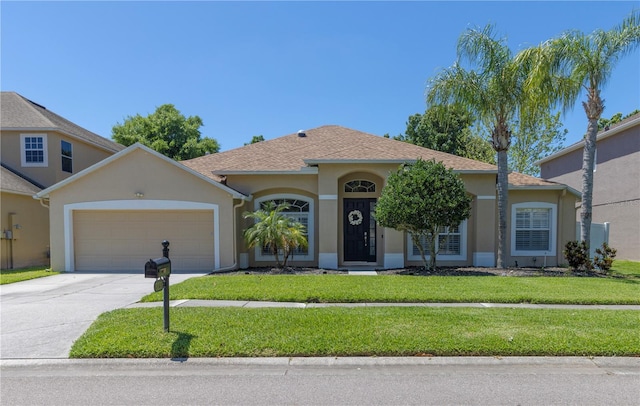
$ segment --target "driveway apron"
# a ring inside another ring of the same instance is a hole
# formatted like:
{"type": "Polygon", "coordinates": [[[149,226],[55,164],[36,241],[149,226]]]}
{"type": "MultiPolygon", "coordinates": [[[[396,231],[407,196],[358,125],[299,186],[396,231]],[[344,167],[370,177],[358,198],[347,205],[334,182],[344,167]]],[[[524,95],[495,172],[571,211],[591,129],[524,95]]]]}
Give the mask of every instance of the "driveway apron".
{"type": "MultiPolygon", "coordinates": [[[[101,313],[124,307],[136,302],[143,296],[153,292],[153,279],[145,279],[142,271],[135,272],[101,273],[77,272],[63,274],[0,286],[0,359],[67,358],[72,345],[101,313]]],[[[192,277],[205,274],[191,274],[172,273],[170,280],[171,285],[192,277]]]]}

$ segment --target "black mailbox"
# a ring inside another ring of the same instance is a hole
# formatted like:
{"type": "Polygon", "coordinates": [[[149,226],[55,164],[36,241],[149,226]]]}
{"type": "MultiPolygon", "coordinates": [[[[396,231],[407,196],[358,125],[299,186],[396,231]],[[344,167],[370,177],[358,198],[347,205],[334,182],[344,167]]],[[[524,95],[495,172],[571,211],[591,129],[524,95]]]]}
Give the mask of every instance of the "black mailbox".
{"type": "Polygon", "coordinates": [[[161,257],[163,258],[150,259],[145,265],[145,278],[153,278],[168,277],[171,273],[171,262],[169,258],[161,257]]]}

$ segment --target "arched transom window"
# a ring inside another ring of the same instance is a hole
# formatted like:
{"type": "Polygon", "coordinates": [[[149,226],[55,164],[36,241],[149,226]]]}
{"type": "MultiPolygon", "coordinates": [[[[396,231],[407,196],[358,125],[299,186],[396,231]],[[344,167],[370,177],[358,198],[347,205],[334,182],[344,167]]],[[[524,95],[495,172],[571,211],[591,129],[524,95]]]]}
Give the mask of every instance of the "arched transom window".
{"type": "Polygon", "coordinates": [[[374,192],[376,191],[375,187],[375,183],[365,180],[353,180],[345,183],[345,187],[344,191],[348,193],[365,192],[374,192]]]}

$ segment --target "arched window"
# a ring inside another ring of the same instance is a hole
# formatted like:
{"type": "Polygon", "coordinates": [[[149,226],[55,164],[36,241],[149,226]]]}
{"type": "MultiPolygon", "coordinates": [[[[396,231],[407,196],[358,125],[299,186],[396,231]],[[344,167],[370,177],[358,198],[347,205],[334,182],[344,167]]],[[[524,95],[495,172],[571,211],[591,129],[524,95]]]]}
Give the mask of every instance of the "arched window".
{"type": "MultiPolygon", "coordinates": [[[[300,247],[293,251],[293,256],[292,260],[313,260],[314,234],[313,209],[313,199],[304,196],[296,195],[269,195],[255,200],[255,209],[264,208],[268,202],[272,202],[277,205],[285,203],[290,207],[281,213],[303,224],[306,229],[306,235],[308,243],[308,247],[304,248],[300,247]]],[[[256,259],[262,261],[268,260],[272,261],[273,257],[270,251],[265,247],[260,248],[256,247],[256,259]]]]}
{"type": "Polygon", "coordinates": [[[376,190],[375,183],[365,180],[353,180],[345,183],[344,191],[348,193],[365,192],[365,193],[370,192],[375,192],[376,190]]]}

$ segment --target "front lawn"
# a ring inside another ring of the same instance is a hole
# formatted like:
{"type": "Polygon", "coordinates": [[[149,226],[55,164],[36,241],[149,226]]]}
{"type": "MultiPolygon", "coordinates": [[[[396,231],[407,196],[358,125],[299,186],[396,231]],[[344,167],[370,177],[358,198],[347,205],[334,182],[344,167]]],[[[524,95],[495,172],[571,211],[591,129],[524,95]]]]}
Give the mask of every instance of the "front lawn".
{"type": "MultiPolygon", "coordinates": [[[[640,280],[629,278],[574,277],[540,277],[412,276],[358,276],[329,274],[322,275],[212,275],[190,279],[182,283],[170,286],[170,299],[238,300],[321,303],[396,302],[413,303],[436,302],[550,303],[561,304],[640,304],[640,280]]],[[[162,301],[162,291],[145,296],[142,302],[162,301]]]]}
{"type": "Polygon", "coordinates": [[[611,270],[614,275],[619,275],[623,276],[630,277],[640,278],[640,262],[635,261],[623,260],[614,260],[613,265],[611,270]]]}
{"type": "Polygon", "coordinates": [[[18,269],[8,270],[0,270],[0,285],[14,283],[32,279],[44,277],[58,274],[60,272],[52,271],[48,268],[40,267],[31,267],[29,268],[18,269]]]}
{"type": "Polygon", "coordinates": [[[171,332],[163,332],[163,308],[122,309],[103,314],[74,344],[70,354],[72,358],[127,357],[261,357],[286,356],[640,356],[640,336],[638,332],[640,312],[631,310],[565,310],[547,309],[388,307],[346,308],[342,307],[295,309],[287,308],[250,309],[240,308],[171,308],[171,332]]]}

